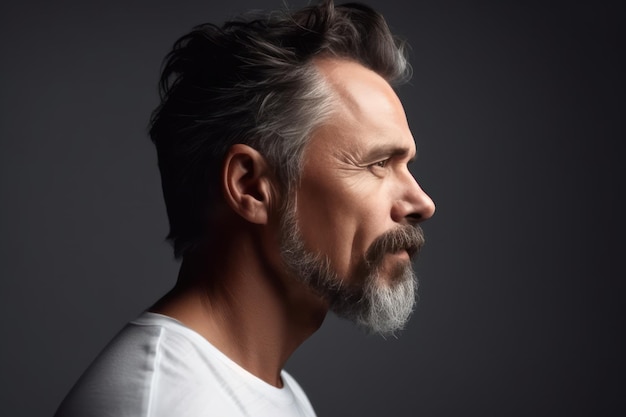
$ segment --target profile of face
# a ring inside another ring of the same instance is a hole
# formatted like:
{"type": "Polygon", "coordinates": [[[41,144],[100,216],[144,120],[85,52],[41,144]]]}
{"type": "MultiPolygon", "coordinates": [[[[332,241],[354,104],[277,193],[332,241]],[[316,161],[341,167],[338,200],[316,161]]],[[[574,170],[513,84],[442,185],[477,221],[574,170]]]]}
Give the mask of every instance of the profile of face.
{"type": "Polygon", "coordinates": [[[391,87],[381,76],[357,63],[334,59],[318,60],[316,64],[335,96],[336,108],[329,120],[314,132],[305,150],[301,180],[291,194],[282,219],[281,255],[285,264],[292,274],[305,282],[329,302],[331,310],[341,317],[348,318],[369,331],[388,335],[403,327],[413,310],[417,284],[410,259],[417,254],[425,241],[419,223],[434,215],[434,204],[419,186],[407,167],[415,157],[416,149],[402,105],[391,87]]]}

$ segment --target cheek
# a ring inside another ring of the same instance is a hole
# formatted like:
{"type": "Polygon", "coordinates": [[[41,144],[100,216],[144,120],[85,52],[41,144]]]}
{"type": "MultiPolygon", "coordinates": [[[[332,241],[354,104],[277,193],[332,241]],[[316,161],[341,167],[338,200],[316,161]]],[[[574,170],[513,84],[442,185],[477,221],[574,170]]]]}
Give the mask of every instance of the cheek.
{"type": "Polygon", "coordinates": [[[358,220],[354,214],[354,205],[350,205],[344,195],[336,190],[322,187],[318,184],[303,182],[297,201],[297,215],[299,228],[306,248],[311,251],[316,252],[329,257],[337,273],[341,275],[346,273],[350,264],[352,243],[359,224],[358,220]]]}
{"type": "Polygon", "coordinates": [[[386,231],[385,226],[385,213],[383,201],[378,193],[360,188],[350,187],[323,187],[319,184],[303,182],[297,202],[298,216],[298,222],[305,245],[309,250],[328,256],[335,270],[340,276],[345,277],[352,275],[356,267],[362,260],[366,251],[375,238],[386,231]]]}

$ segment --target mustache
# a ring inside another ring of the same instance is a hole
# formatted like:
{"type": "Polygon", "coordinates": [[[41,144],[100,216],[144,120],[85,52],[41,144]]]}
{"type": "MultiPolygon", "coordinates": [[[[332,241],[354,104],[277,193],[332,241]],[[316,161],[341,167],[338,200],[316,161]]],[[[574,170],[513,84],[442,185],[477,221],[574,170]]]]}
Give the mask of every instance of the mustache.
{"type": "Polygon", "coordinates": [[[417,255],[422,248],[425,242],[425,238],[422,228],[417,225],[403,225],[391,230],[376,238],[367,251],[365,257],[367,264],[371,266],[379,264],[387,253],[395,253],[405,249],[411,258],[417,255]]]}

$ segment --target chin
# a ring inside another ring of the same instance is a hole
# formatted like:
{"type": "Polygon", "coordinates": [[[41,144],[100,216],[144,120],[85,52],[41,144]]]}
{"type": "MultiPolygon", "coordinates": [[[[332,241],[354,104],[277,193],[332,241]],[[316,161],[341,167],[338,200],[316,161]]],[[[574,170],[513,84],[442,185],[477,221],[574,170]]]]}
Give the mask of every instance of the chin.
{"type": "Polygon", "coordinates": [[[407,253],[403,252],[407,256],[403,256],[400,254],[392,254],[388,260],[386,261],[378,271],[378,280],[390,287],[398,285],[408,279],[413,279],[412,268],[410,259],[407,253]],[[407,274],[407,270],[411,271],[407,274]]]}

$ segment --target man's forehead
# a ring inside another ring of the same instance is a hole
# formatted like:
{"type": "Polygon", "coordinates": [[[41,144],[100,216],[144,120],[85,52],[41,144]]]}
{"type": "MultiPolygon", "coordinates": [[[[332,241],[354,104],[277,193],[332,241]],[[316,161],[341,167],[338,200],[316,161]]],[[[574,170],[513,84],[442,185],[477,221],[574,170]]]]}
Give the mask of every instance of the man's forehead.
{"type": "Polygon", "coordinates": [[[314,62],[335,96],[335,102],[339,111],[343,110],[358,118],[365,114],[379,113],[383,115],[397,113],[404,114],[400,100],[386,80],[376,73],[357,62],[344,59],[332,58],[322,58],[314,62]]]}
{"type": "Polygon", "coordinates": [[[364,157],[368,154],[407,154],[411,159],[415,154],[415,146],[401,102],[389,84],[382,77],[358,63],[346,60],[326,58],[316,61],[316,65],[330,88],[336,113],[317,130],[321,137],[332,138],[333,147],[339,147],[343,144],[350,147],[350,153],[364,157]]]}

